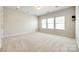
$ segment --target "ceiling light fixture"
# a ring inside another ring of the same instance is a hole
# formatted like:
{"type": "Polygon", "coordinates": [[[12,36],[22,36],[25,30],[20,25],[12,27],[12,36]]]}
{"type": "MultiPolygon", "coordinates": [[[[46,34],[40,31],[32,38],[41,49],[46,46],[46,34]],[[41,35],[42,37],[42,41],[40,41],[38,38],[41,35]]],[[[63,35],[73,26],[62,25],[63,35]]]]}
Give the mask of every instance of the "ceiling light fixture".
{"type": "Polygon", "coordinates": [[[16,9],[19,9],[21,7],[17,6],[16,9]]]}
{"type": "Polygon", "coordinates": [[[41,6],[35,6],[36,9],[40,10],[41,8],[41,6]]]}

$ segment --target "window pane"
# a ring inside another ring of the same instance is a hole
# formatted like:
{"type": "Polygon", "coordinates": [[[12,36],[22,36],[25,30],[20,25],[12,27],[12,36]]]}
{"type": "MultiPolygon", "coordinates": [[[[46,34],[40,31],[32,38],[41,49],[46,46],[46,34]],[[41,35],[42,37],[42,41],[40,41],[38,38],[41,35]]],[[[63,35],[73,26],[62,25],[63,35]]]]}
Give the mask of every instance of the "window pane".
{"type": "Polygon", "coordinates": [[[49,29],[53,29],[54,27],[54,18],[48,18],[48,27],[49,29]]]}
{"type": "Polygon", "coordinates": [[[64,25],[62,24],[56,24],[56,29],[64,29],[64,25]]]}
{"type": "Polygon", "coordinates": [[[65,27],[65,17],[63,16],[59,17],[56,17],[56,29],[63,29],[64,31],[65,27]]]}
{"type": "Polygon", "coordinates": [[[42,19],[42,28],[46,28],[46,19],[42,19]]]}
{"type": "Polygon", "coordinates": [[[48,24],[48,28],[51,29],[55,28],[54,27],[54,24],[48,24]]]}
{"type": "Polygon", "coordinates": [[[48,24],[54,24],[54,18],[48,18],[48,24]]]}
{"type": "Polygon", "coordinates": [[[42,24],[46,24],[46,19],[43,19],[42,22],[42,24]]]}
{"type": "Polygon", "coordinates": [[[46,24],[42,24],[42,28],[46,28],[46,24]]]}

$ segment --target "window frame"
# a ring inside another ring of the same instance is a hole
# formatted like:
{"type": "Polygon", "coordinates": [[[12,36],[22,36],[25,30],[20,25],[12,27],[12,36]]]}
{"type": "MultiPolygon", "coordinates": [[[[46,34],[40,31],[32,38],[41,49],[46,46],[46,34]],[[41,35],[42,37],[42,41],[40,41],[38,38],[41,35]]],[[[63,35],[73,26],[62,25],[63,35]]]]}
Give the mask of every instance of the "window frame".
{"type": "Polygon", "coordinates": [[[54,29],[54,20],[55,20],[54,17],[48,17],[47,20],[47,29],[54,29]],[[49,28],[48,25],[49,25],[48,20],[49,18],[53,18],[53,24],[52,22],[53,26],[52,25],[53,28],[49,28]]]}
{"type": "Polygon", "coordinates": [[[56,17],[53,16],[51,17],[46,17],[41,19],[41,27],[42,29],[55,30],[63,30],[63,32],[66,28],[65,27],[66,20],[65,16],[54,16],[56,17]],[[57,27],[56,24],[56,18],[58,17],[64,17],[64,29],[59,28],[61,29],[59,29],[55,28],[57,27]],[[53,28],[48,28],[48,20],[49,18],[53,18],[53,28]],[[46,21],[46,25],[45,23],[46,27],[47,28],[43,28],[42,25],[43,24],[42,21],[43,20],[45,19],[46,21]]]}
{"type": "Polygon", "coordinates": [[[59,16],[55,17],[55,29],[58,30],[65,30],[65,16],[59,16]],[[56,18],[58,17],[64,17],[64,29],[57,29],[56,26],[57,28],[56,23],[56,18]]]}
{"type": "Polygon", "coordinates": [[[41,21],[41,27],[42,29],[46,29],[47,28],[47,22],[46,18],[43,18],[41,21]],[[43,28],[42,24],[43,25],[42,21],[45,20],[46,20],[46,25],[45,23],[46,27],[46,28],[43,28]]]}

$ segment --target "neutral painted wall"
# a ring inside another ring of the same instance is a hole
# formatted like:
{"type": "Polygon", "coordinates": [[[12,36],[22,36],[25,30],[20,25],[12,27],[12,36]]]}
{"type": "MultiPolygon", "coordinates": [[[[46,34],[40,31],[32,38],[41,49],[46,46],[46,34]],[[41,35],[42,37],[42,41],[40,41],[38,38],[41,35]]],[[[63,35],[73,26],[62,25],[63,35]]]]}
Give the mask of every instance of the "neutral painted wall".
{"type": "Polygon", "coordinates": [[[3,28],[2,30],[3,21],[3,7],[0,7],[0,49],[1,47],[1,42],[3,34],[3,28]]]}
{"type": "Polygon", "coordinates": [[[75,36],[75,23],[76,22],[72,21],[72,16],[75,15],[75,7],[72,7],[58,11],[54,12],[41,16],[37,17],[39,18],[38,22],[39,20],[38,26],[38,30],[39,32],[43,32],[48,33],[55,34],[68,37],[74,38],[75,36]],[[41,27],[41,20],[46,17],[48,18],[49,17],[57,17],[58,16],[65,16],[65,31],[61,30],[57,30],[43,29],[41,27]]]}
{"type": "Polygon", "coordinates": [[[8,8],[5,7],[4,12],[5,16],[4,14],[4,36],[11,36],[18,35],[26,33],[30,33],[38,31],[37,30],[38,25],[37,27],[38,24],[37,17],[32,15],[28,13],[26,13],[16,10],[8,8]]]}
{"type": "Polygon", "coordinates": [[[77,7],[76,8],[76,39],[78,46],[79,49],[79,6],[77,7]]]}

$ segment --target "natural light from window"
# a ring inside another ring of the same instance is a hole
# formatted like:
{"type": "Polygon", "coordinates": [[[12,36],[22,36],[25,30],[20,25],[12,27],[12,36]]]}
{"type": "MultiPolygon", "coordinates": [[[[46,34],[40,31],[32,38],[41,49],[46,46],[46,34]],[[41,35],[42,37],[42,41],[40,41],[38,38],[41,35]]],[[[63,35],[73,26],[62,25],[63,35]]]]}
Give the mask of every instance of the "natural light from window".
{"type": "Polygon", "coordinates": [[[54,29],[54,18],[48,18],[48,23],[47,21],[48,25],[48,29],[54,29]]]}
{"type": "Polygon", "coordinates": [[[59,29],[64,30],[65,28],[65,17],[63,16],[59,16],[61,17],[56,17],[55,21],[56,20],[55,22],[56,28],[57,29],[59,29]]]}
{"type": "Polygon", "coordinates": [[[42,19],[42,28],[46,28],[46,19],[42,19]]]}

